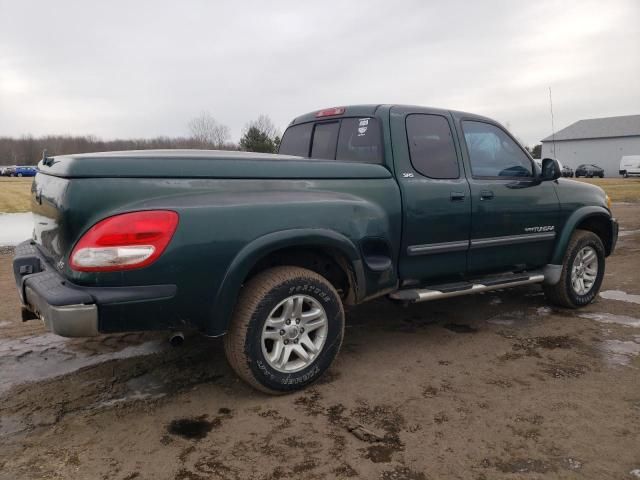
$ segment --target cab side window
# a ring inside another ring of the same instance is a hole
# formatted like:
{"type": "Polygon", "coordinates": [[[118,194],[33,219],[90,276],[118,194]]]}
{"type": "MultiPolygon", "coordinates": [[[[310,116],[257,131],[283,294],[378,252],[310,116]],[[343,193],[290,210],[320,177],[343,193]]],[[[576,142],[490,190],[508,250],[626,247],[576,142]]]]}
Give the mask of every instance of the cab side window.
{"type": "Polygon", "coordinates": [[[497,126],[487,123],[476,121],[462,121],[463,131],[469,154],[473,177],[533,177],[533,169],[532,162],[515,141],[497,126]]]}
{"type": "Polygon", "coordinates": [[[407,116],[406,126],[411,162],[415,170],[424,176],[435,179],[454,179],[459,178],[459,167],[451,129],[446,118],[438,115],[422,114],[412,114],[407,116]]]}

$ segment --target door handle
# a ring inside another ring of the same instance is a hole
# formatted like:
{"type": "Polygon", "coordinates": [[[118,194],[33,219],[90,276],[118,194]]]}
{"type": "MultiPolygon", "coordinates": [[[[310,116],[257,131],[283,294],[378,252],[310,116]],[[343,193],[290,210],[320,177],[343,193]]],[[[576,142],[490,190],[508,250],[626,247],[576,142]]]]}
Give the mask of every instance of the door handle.
{"type": "Polygon", "coordinates": [[[480,192],[480,199],[483,200],[489,200],[494,198],[494,194],[492,191],[488,190],[484,190],[480,192]]]}
{"type": "Polygon", "coordinates": [[[451,201],[463,201],[465,198],[465,194],[462,192],[451,192],[450,197],[451,201]]]}

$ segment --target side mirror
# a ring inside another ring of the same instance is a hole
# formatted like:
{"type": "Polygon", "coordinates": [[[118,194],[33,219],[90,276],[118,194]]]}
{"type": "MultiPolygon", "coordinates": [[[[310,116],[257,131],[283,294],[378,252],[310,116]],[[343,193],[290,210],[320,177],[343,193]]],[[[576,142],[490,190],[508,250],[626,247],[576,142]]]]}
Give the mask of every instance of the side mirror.
{"type": "Polygon", "coordinates": [[[555,180],[561,177],[561,168],[559,163],[556,159],[546,158],[542,160],[542,171],[540,179],[543,181],[550,181],[555,180]]]}

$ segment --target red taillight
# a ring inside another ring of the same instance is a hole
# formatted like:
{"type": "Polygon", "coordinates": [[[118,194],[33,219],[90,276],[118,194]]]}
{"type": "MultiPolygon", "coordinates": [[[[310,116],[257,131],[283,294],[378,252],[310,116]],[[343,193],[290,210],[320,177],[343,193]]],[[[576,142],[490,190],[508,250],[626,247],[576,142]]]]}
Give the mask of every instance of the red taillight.
{"type": "Polygon", "coordinates": [[[323,117],[341,115],[345,113],[345,108],[343,107],[333,107],[335,108],[330,108],[318,111],[315,116],[318,117],[323,117]]]}
{"type": "Polygon", "coordinates": [[[70,265],[73,270],[89,272],[117,271],[141,268],[150,265],[162,254],[170,241],[177,227],[179,218],[177,212],[165,210],[153,210],[127,213],[113,216],[100,221],[90,228],[81,238],[76,245],[70,257],[70,265]]]}

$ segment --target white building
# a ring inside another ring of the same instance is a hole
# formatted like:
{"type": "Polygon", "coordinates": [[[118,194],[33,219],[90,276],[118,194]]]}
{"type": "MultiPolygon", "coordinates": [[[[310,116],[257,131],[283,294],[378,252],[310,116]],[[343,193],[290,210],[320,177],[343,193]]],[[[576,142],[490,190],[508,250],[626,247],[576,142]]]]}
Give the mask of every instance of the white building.
{"type": "Polygon", "coordinates": [[[640,115],[621,116],[581,120],[541,140],[542,144],[541,158],[555,158],[563,164],[574,169],[581,164],[595,164],[605,169],[605,176],[617,176],[621,157],[625,155],[640,155],[640,115]]]}

